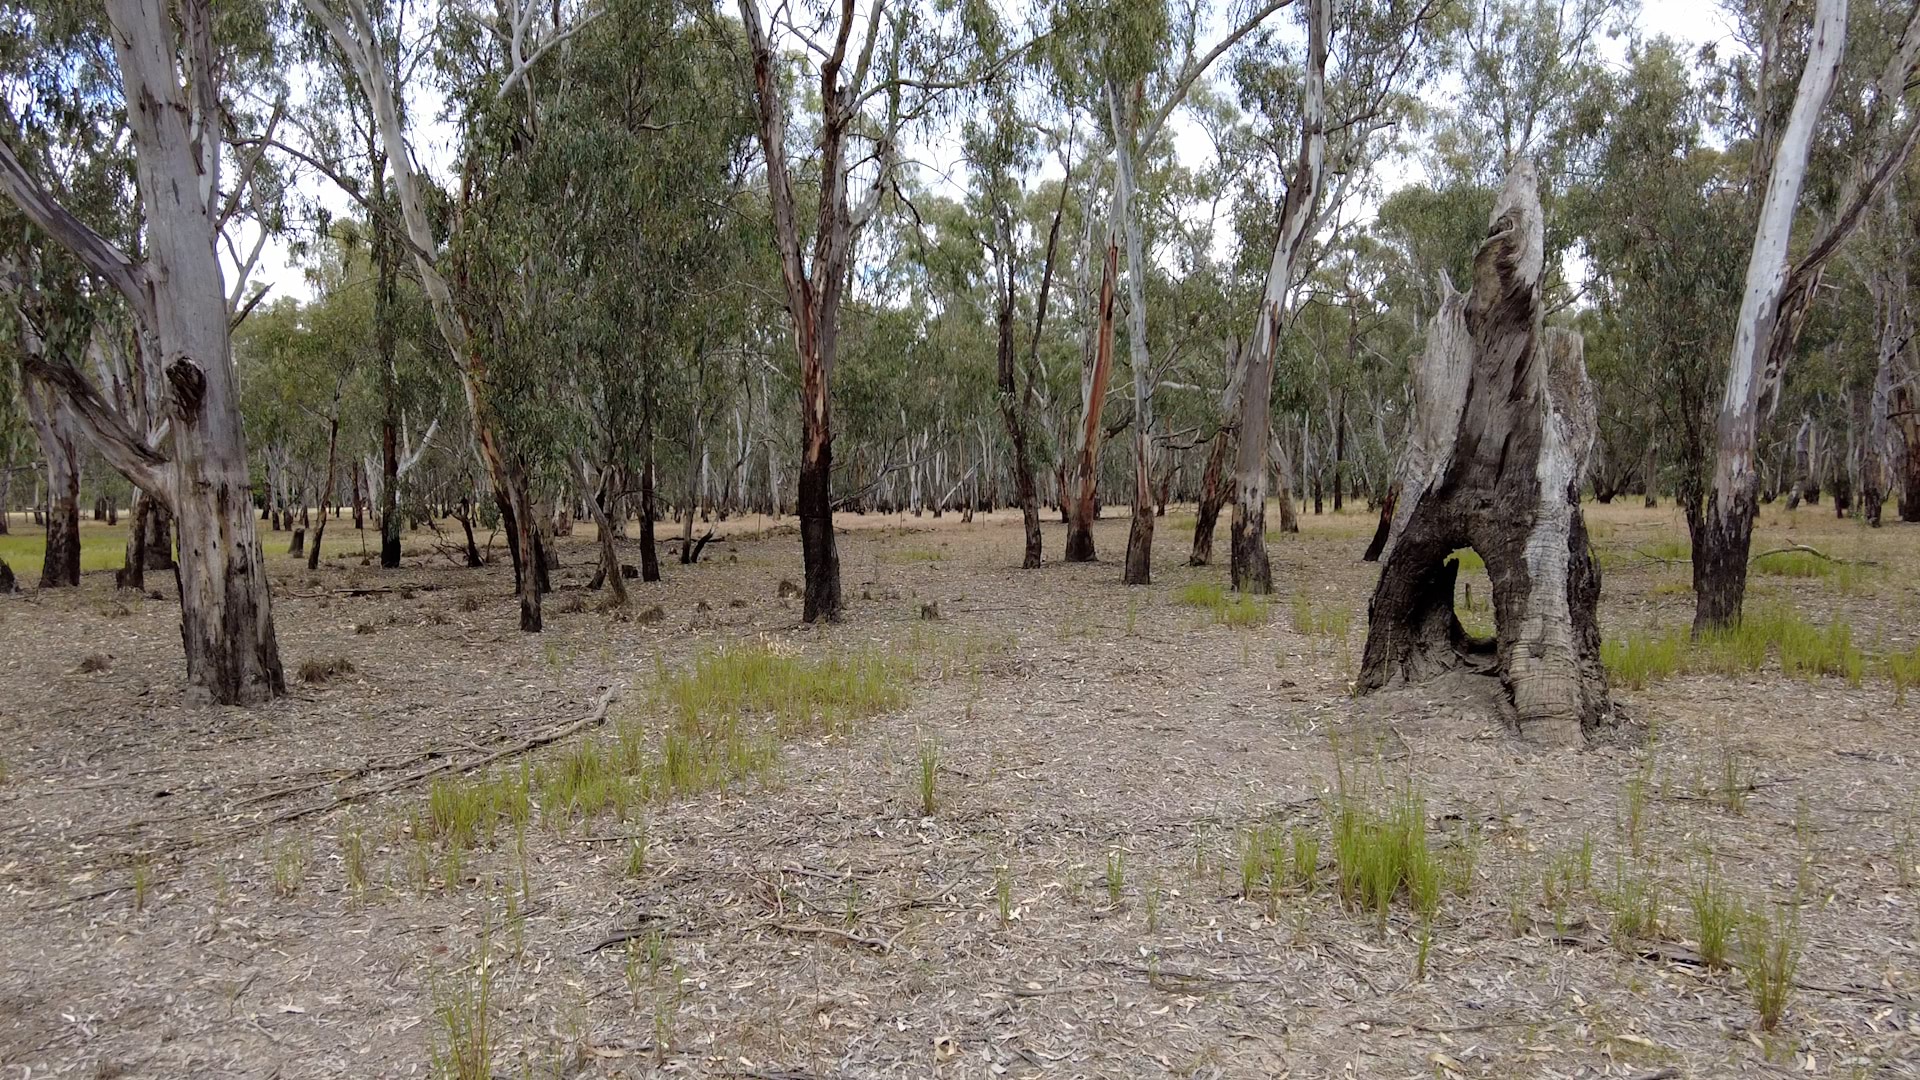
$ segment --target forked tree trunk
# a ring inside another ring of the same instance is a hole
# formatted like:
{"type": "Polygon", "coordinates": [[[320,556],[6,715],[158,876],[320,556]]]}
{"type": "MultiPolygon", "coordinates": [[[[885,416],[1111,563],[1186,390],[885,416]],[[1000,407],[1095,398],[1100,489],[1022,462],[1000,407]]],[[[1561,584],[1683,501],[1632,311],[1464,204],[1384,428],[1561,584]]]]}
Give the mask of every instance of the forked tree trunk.
{"type": "Polygon", "coordinates": [[[612,469],[602,470],[596,482],[583,453],[576,456],[576,466],[583,490],[586,494],[586,504],[595,523],[601,555],[601,564],[595,582],[605,582],[612,592],[612,606],[623,607],[628,603],[628,593],[618,556],[615,527],[602,502],[602,498],[611,488],[612,469]]]}
{"type": "MultiPolygon", "coordinates": [[[[1819,0],[1814,16],[1809,51],[1786,128],[1776,147],[1751,253],[1724,394],[1716,422],[1716,463],[1695,546],[1695,633],[1731,627],[1741,619],[1753,524],[1758,511],[1755,451],[1763,401],[1776,392],[1781,363],[1797,331],[1803,308],[1782,313],[1782,301],[1789,298],[1789,262],[1792,228],[1814,138],[1824,107],[1838,80],[1846,36],[1847,0],[1819,0]]],[[[1797,285],[1810,291],[1814,282],[1802,281],[1797,285]]]]}
{"type": "Polygon", "coordinates": [[[1096,495],[1103,408],[1113,366],[1115,288],[1119,247],[1110,241],[1104,250],[1091,349],[1086,352],[1090,362],[1082,374],[1082,415],[1071,482],[1074,488],[1067,508],[1068,530],[1063,559],[1069,562],[1090,562],[1096,559],[1091,527],[1096,517],[1096,495]]]}
{"type": "Polygon", "coordinates": [[[1499,676],[1521,738],[1542,745],[1577,746],[1612,719],[1596,614],[1601,575],[1590,551],[1578,500],[1594,434],[1594,407],[1578,334],[1556,329],[1543,333],[1540,288],[1544,233],[1534,166],[1525,161],[1509,176],[1476,259],[1472,293],[1463,297],[1447,283],[1414,378],[1415,402],[1383,564],[1369,610],[1369,630],[1358,686],[1368,692],[1404,680],[1421,681],[1483,656],[1499,676]],[[1465,546],[1481,554],[1493,582],[1496,641],[1471,641],[1454,614],[1455,550],[1465,546]]]}
{"type": "Polygon", "coordinates": [[[205,104],[219,100],[211,47],[214,13],[204,1],[110,0],[105,5],[124,94],[136,161],[138,191],[146,212],[145,263],[137,263],[62,209],[26,172],[10,150],[0,150],[0,184],[30,217],[127,298],[147,347],[166,378],[172,458],[151,448],[72,363],[47,364],[33,373],[60,393],[92,440],[114,467],[161,500],[170,500],[179,525],[182,628],[191,698],[238,704],[283,694],[285,690],[262,555],[250,510],[247,457],[231,360],[228,305],[215,252],[220,198],[221,118],[205,104]]]}

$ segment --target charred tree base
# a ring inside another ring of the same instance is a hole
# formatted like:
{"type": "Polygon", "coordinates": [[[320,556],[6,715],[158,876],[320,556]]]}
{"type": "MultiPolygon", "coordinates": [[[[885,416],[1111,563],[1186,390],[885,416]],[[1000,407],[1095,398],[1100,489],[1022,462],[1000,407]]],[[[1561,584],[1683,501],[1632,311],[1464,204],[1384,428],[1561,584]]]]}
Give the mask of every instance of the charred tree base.
{"type": "Polygon", "coordinates": [[[1069,522],[1069,526],[1063,556],[1065,562],[1083,563],[1097,561],[1090,526],[1080,522],[1069,522]]]}

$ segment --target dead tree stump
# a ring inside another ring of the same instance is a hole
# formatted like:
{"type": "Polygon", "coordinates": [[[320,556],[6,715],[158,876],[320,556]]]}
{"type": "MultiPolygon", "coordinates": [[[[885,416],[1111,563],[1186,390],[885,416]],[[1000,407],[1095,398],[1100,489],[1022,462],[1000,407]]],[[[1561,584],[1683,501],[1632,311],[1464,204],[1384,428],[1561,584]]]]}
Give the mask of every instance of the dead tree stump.
{"type": "Polygon", "coordinates": [[[1359,686],[1362,692],[1429,679],[1468,664],[1498,675],[1520,738],[1539,745],[1580,746],[1611,728],[1614,718],[1601,658],[1596,611],[1601,582],[1580,511],[1579,495],[1594,436],[1594,406],[1578,334],[1542,325],[1543,224],[1534,168],[1524,163],[1509,176],[1475,260],[1472,291],[1464,296],[1443,281],[1444,298],[1413,374],[1415,404],[1386,531],[1381,572],[1369,609],[1370,622],[1359,686]],[[1463,629],[1453,609],[1458,561],[1449,557],[1459,548],[1471,548],[1483,558],[1493,585],[1494,641],[1476,640],[1463,629]]]}

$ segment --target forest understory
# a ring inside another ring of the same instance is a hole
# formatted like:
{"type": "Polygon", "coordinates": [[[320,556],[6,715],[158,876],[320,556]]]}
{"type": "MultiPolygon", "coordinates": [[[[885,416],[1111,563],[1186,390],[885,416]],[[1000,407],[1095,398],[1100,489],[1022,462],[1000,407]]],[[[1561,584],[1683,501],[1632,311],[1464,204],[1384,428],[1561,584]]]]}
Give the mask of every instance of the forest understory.
{"type": "MultiPolygon", "coordinates": [[[[1920,1077],[1920,930],[1914,765],[1920,698],[1905,691],[1920,630],[1914,525],[1869,530],[1820,506],[1764,509],[1753,549],[1795,548],[1756,562],[1748,609],[1811,625],[1838,661],[1806,665],[1782,638],[1745,670],[1682,641],[1692,611],[1684,528],[1676,510],[1589,505],[1615,693],[1640,738],[1589,752],[1534,753],[1502,729],[1469,679],[1352,698],[1374,567],[1359,561],[1376,522],[1363,512],[1303,517],[1301,534],[1272,534],[1272,603],[1221,593],[1226,566],[1185,567],[1183,542],[1162,544],[1152,587],[1120,584],[1127,515],[1111,507],[1094,534],[1103,561],[1022,571],[1018,513],[948,518],[841,515],[845,621],[802,624],[792,524],[735,518],[693,567],[671,561],[619,611],[585,588],[596,552],[588,527],[564,542],[544,634],[518,632],[502,541],[489,568],[465,570],[416,533],[400,571],[381,571],[347,524],[317,573],[276,548],[267,561],[292,696],[250,709],[186,705],[176,600],[114,590],[111,572],[1,600],[0,748],[0,1060],[8,1077],[408,1076],[1069,1077],[1920,1077]]],[[[1467,627],[1491,627],[1485,573],[1465,569],[1458,608],[1467,627]]],[[[1161,529],[1183,538],[1193,519],[1176,507],[1161,529]]]]}

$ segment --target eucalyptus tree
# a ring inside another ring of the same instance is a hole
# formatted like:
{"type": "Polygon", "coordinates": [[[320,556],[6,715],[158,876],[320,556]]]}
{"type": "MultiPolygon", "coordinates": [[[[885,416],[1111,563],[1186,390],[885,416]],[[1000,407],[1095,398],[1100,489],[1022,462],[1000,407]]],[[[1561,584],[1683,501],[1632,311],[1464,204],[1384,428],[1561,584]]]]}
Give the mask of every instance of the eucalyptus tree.
{"type": "Polygon", "coordinates": [[[1213,11],[1205,4],[1177,7],[1160,0],[1116,0],[1098,3],[1064,3],[1050,57],[1056,76],[1070,102],[1090,112],[1107,134],[1112,165],[1092,369],[1079,455],[1082,487],[1073,505],[1066,557],[1080,562],[1094,557],[1091,539],[1093,442],[1099,435],[1097,412],[1112,359],[1114,333],[1113,312],[1121,243],[1126,245],[1128,345],[1132,387],[1133,507],[1124,579],[1129,584],[1149,584],[1154,523],[1154,479],[1159,440],[1155,430],[1153,361],[1147,333],[1147,280],[1150,270],[1138,179],[1142,156],[1159,153],[1168,121],[1214,64],[1292,0],[1267,0],[1226,31],[1212,46],[1201,52],[1201,40],[1213,11]]]}
{"type": "Polygon", "coordinates": [[[929,114],[971,78],[966,66],[975,58],[964,24],[992,18],[989,10],[956,11],[906,0],[873,0],[862,19],[853,0],[845,0],[801,21],[800,9],[783,6],[767,17],[756,0],[738,0],[764,163],[773,234],[799,361],[802,445],[797,504],[805,568],[804,620],[837,620],[841,609],[840,572],[832,525],[832,428],[829,399],[841,312],[857,237],[872,219],[900,167],[900,140],[904,126],[929,114]],[[788,111],[778,39],[795,41],[816,82],[818,125],[811,143],[819,149],[811,169],[816,187],[810,255],[806,254],[787,128],[788,111]],[[866,166],[872,175],[855,177],[866,166]]]}
{"type": "MultiPolygon", "coordinates": [[[[110,38],[145,220],[142,254],[137,258],[62,202],[39,155],[20,151],[61,120],[44,112],[45,97],[10,107],[5,141],[0,141],[0,188],[51,241],[60,244],[124,299],[139,330],[141,348],[164,377],[171,449],[163,450],[110,403],[82,370],[64,357],[29,360],[33,375],[57,394],[101,453],[122,473],[167,507],[179,525],[183,638],[192,693],[225,703],[253,702],[285,692],[264,565],[250,509],[247,459],[230,356],[229,326],[241,302],[240,281],[228,293],[215,252],[223,229],[243,213],[262,164],[257,155],[238,157],[238,174],[222,180],[230,158],[223,140],[227,122],[249,110],[222,96],[236,81],[267,78],[272,69],[263,49],[259,7],[217,13],[206,0],[108,0],[106,27],[82,24],[62,46],[26,50],[30,82],[46,94],[65,95],[66,78],[45,78],[51,69],[73,64],[97,77],[110,38]]],[[[28,19],[29,33],[50,24],[28,19]]]]}
{"type": "Polygon", "coordinates": [[[1755,456],[1760,420],[1773,409],[1823,272],[1905,165],[1920,134],[1920,110],[1911,99],[1920,65],[1920,4],[1860,5],[1850,18],[1848,0],[1818,0],[1810,25],[1802,29],[1787,9],[1755,4],[1742,12],[1759,45],[1757,67],[1747,95],[1755,122],[1751,149],[1754,190],[1763,192],[1715,430],[1715,467],[1694,549],[1695,632],[1724,628],[1740,620],[1759,485],[1755,456]],[[1805,49],[1798,84],[1783,122],[1775,103],[1771,72],[1796,50],[1805,49]],[[1793,231],[1810,174],[1818,205],[1804,248],[1794,242],[1793,231]]]}
{"type": "Polygon", "coordinates": [[[1569,197],[1569,214],[1586,255],[1590,365],[1595,377],[1601,445],[1632,459],[1647,493],[1656,491],[1666,477],[1693,531],[1698,532],[1711,465],[1713,388],[1723,376],[1724,358],[1732,340],[1732,311],[1740,291],[1740,267],[1725,254],[1738,248],[1749,217],[1735,159],[1713,145],[1709,124],[1712,102],[1691,76],[1686,54],[1672,41],[1658,40],[1632,45],[1622,69],[1595,82],[1579,121],[1598,141],[1589,162],[1592,177],[1569,197]]]}
{"type": "MultiPolygon", "coordinates": [[[[393,197],[404,225],[404,240],[466,399],[476,452],[488,475],[513,557],[522,631],[538,632],[542,625],[540,598],[545,566],[524,464],[501,439],[502,418],[481,336],[506,327],[503,311],[461,309],[444,265],[446,254],[429,212],[433,197],[430,181],[416,169],[401,107],[410,68],[399,65],[404,9],[369,5],[363,0],[302,0],[304,9],[325,29],[367,100],[391,177],[393,197]],[[489,320],[477,326],[469,322],[478,316],[489,320]]],[[[516,0],[498,13],[498,19],[481,27],[455,17],[451,24],[468,46],[454,59],[458,98],[473,108],[472,120],[485,121],[488,109],[496,123],[519,123],[523,132],[537,124],[540,102],[532,71],[594,16],[597,10],[516,0]]],[[[512,152],[511,137],[491,144],[497,151],[512,152]]]]}

